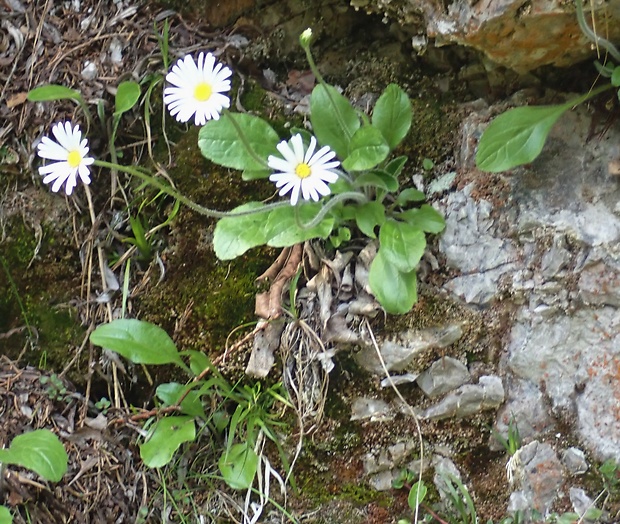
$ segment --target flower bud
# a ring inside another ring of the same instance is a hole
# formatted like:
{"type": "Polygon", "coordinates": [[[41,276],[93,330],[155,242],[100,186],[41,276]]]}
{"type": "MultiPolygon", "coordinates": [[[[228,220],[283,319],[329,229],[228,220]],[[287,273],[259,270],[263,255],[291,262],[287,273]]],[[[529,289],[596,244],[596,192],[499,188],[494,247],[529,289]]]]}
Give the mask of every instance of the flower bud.
{"type": "Polygon", "coordinates": [[[312,38],[312,30],[311,28],[307,28],[306,30],[302,32],[299,38],[300,45],[304,48],[308,48],[311,42],[312,38]]]}

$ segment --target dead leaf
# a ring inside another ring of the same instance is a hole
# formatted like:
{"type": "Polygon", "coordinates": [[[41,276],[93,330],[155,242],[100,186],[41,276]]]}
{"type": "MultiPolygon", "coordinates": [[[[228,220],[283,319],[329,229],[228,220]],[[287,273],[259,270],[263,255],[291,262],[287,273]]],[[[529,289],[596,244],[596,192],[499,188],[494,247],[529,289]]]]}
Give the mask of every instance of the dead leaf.
{"type": "Polygon", "coordinates": [[[18,106],[26,102],[28,93],[26,92],[21,92],[11,96],[7,101],[7,106],[10,110],[14,107],[18,106]]]}

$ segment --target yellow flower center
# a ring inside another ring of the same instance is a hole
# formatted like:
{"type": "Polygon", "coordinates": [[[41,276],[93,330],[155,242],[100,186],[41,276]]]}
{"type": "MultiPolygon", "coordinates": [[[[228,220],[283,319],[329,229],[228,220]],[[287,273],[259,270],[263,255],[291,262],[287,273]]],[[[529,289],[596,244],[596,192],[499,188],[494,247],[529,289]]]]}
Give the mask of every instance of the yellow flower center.
{"type": "Polygon", "coordinates": [[[208,84],[204,82],[200,82],[196,87],[194,91],[194,98],[198,101],[202,102],[207,101],[211,97],[212,93],[212,87],[208,84]]]}
{"type": "Polygon", "coordinates": [[[300,163],[296,166],[295,171],[296,175],[300,178],[303,179],[311,175],[311,169],[309,165],[305,163],[300,163]]]}
{"type": "Polygon", "coordinates": [[[68,164],[72,168],[77,168],[80,164],[82,160],[82,157],[78,150],[74,150],[69,152],[67,159],[68,164]]]}

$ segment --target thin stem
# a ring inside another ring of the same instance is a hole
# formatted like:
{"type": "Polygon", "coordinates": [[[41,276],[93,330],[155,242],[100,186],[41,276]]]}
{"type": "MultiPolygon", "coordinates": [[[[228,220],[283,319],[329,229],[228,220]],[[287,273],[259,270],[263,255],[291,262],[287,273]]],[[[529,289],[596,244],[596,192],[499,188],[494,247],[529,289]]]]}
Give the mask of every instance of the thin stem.
{"type": "Polygon", "coordinates": [[[251,146],[245,134],[242,129],[239,125],[235,120],[232,114],[227,110],[225,110],[221,113],[226,116],[234,127],[237,134],[244,147],[251,157],[259,164],[263,165],[265,169],[270,169],[265,159],[258,156],[251,146]]]}
{"type": "Polygon", "coordinates": [[[364,194],[357,192],[346,192],[336,195],[328,201],[325,204],[313,219],[309,222],[305,224],[301,224],[298,220],[298,225],[303,229],[310,229],[317,226],[336,205],[347,200],[354,200],[364,204],[368,199],[364,194]]]}
{"type": "Polygon", "coordinates": [[[330,91],[330,86],[325,81],[318,69],[311,53],[309,45],[305,45],[304,48],[307,59],[312,72],[320,85],[324,87],[325,91],[341,129],[350,141],[352,137],[352,135],[346,125],[337,105],[334,100],[330,91]]]}
{"type": "Polygon", "coordinates": [[[578,23],[583,32],[590,40],[606,49],[616,61],[620,62],[620,51],[608,40],[596,34],[588,25],[585,19],[582,0],[576,0],[576,8],[578,23]]]}
{"type": "Polygon", "coordinates": [[[136,168],[128,166],[124,166],[100,160],[95,160],[94,165],[109,169],[115,169],[136,177],[155,187],[164,193],[176,199],[191,209],[203,215],[218,218],[249,215],[260,213],[289,205],[291,205],[285,201],[264,205],[258,208],[241,211],[236,211],[228,212],[210,209],[200,205],[187,198],[171,187],[162,182],[158,179],[143,172],[136,168]]]}
{"type": "Polygon", "coordinates": [[[92,114],[89,109],[85,101],[81,95],[74,97],[74,99],[78,104],[82,110],[87,121],[87,125],[86,134],[88,134],[90,130],[90,127],[93,122],[92,114]]]}

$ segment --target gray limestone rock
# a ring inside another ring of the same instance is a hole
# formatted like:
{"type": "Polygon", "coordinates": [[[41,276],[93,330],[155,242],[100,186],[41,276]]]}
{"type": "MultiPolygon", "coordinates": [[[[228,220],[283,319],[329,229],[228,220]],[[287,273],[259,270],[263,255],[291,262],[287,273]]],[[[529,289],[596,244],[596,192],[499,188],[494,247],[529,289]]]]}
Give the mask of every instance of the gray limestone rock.
{"type": "Polygon", "coordinates": [[[477,172],[473,164],[476,139],[489,115],[481,108],[463,125],[462,168],[470,173],[463,188],[444,196],[440,203],[446,217],[446,234],[440,239],[439,248],[448,264],[456,273],[443,285],[446,290],[475,306],[499,307],[499,297],[509,306],[509,320],[501,349],[500,374],[506,375],[507,403],[499,412],[496,428],[503,433],[513,415],[521,433],[533,438],[554,428],[554,418],[570,421],[581,447],[599,460],[620,456],[620,417],[617,378],[620,374],[620,221],[617,209],[620,198],[620,179],[609,166],[620,157],[620,129],[613,127],[596,140],[588,140],[591,130],[592,116],[584,106],[564,115],[553,128],[541,155],[532,164],[512,170],[512,175],[498,178],[501,190],[495,199],[485,197],[494,188],[488,187],[488,175],[477,172]]]}
{"type": "Polygon", "coordinates": [[[593,508],[595,508],[595,503],[587,494],[583,489],[574,487],[569,488],[569,497],[574,510],[580,517],[584,517],[584,522],[591,522],[586,516],[587,512],[593,508]]]}
{"type": "Polygon", "coordinates": [[[442,395],[457,388],[471,380],[469,372],[466,366],[458,360],[451,357],[443,357],[435,362],[426,370],[417,377],[416,381],[419,386],[427,397],[432,398],[442,395]]]}
{"type": "Polygon", "coordinates": [[[586,473],[588,469],[588,464],[586,460],[584,452],[578,448],[572,447],[563,451],[561,458],[562,463],[566,468],[570,474],[574,476],[586,473]]]}
{"type": "MultiPolygon", "coordinates": [[[[415,367],[416,360],[427,355],[428,351],[445,348],[457,341],[462,335],[463,331],[460,324],[452,324],[444,326],[422,330],[406,330],[393,337],[380,341],[379,348],[382,358],[388,371],[406,371],[411,364],[415,367]]],[[[373,374],[385,375],[381,362],[374,347],[363,347],[355,356],[357,363],[363,368],[373,374]]]]}
{"type": "Polygon", "coordinates": [[[496,376],[481,376],[478,384],[467,384],[462,386],[452,393],[448,394],[443,400],[421,412],[419,416],[424,419],[432,419],[439,420],[451,417],[461,418],[490,409],[497,409],[504,400],[504,390],[501,379],[496,376]]]}
{"type": "Polygon", "coordinates": [[[359,397],[354,400],[351,408],[352,412],[350,421],[369,419],[373,422],[388,420],[394,417],[394,414],[388,404],[383,400],[364,397],[359,397]]]}
{"type": "Polygon", "coordinates": [[[544,516],[548,514],[557,496],[563,482],[563,468],[553,448],[548,444],[535,441],[519,449],[515,457],[518,470],[515,476],[521,480],[521,489],[511,494],[508,511],[513,512],[518,510],[525,511],[534,509],[544,516]]]}

